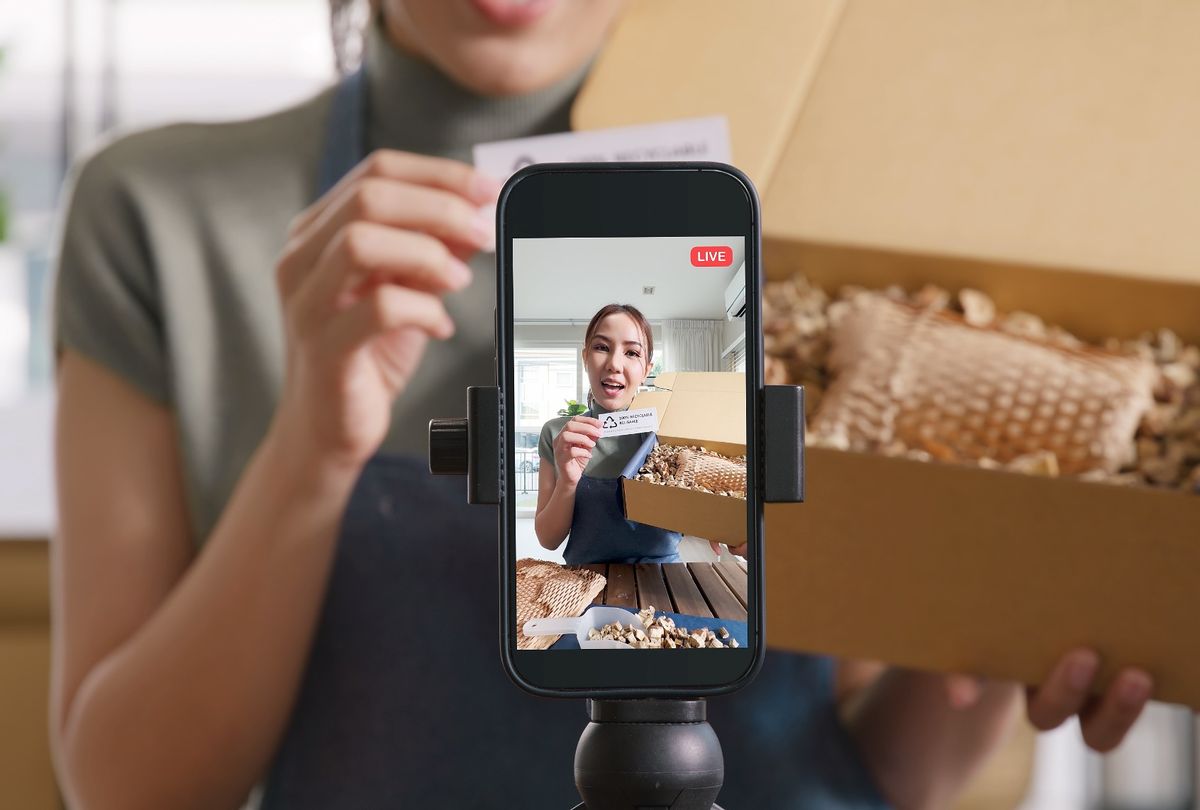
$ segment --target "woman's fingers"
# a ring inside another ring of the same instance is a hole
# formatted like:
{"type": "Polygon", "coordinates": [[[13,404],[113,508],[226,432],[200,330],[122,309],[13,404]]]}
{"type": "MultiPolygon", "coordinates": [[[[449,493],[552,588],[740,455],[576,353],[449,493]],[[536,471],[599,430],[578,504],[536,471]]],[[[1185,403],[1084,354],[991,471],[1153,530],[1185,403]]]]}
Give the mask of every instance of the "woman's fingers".
{"type": "MultiPolygon", "coordinates": [[[[729,552],[734,555],[745,557],[748,549],[748,542],[737,546],[726,546],[729,552]]],[[[719,557],[722,555],[721,546],[723,545],[717,541],[708,541],[713,552],[719,557]]]]}
{"type": "Polygon", "coordinates": [[[580,446],[588,448],[594,448],[597,442],[591,438],[581,433],[570,431],[564,429],[560,434],[564,442],[571,446],[580,446]]]}
{"type": "Polygon", "coordinates": [[[346,178],[352,183],[358,177],[377,177],[404,181],[409,183],[437,188],[454,193],[480,206],[495,201],[502,187],[502,182],[485,174],[466,163],[456,160],[387,149],[379,149],[367,156],[346,178]]]}
{"type": "Polygon", "coordinates": [[[289,229],[289,239],[277,268],[277,282],[282,297],[286,300],[302,282],[332,236],[351,221],[374,221],[396,227],[426,231],[447,240],[450,250],[462,258],[492,243],[494,224],[478,212],[479,206],[495,200],[501,184],[462,162],[387,150],[380,150],[367,157],[319,200],[294,219],[289,229]]]}
{"type": "MultiPolygon", "coordinates": [[[[582,474],[591,460],[591,451],[581,447],[570,447],[567,451],[567,455],[564,464],[567,469],[576,464],[579,473],[582,474]]],[[[572,480],[576,480],[576,476],[570,476],[572,480]]]]}
{"type": "Polygon", "coordinates": [[[1082,736],[1089,747],[1101,753],[1105,753],[1117,747],[1140,715],[1152,695],[1153,681],[1145,671],[1130,668],[1121,671],[1101,699],[1086,709],[1080,716],[1082,736]]]}
{"type": "Polygon", "coordinates": [[[491,245],[494,239],[494,225],[491,219],[480,213],[473,203],[455,194],[442,190],[377,178],[365,178],[346,190],[340,198],[336,199],[290,248],[286,260],[291,267],[312,267],[323,248],[351,223],[364,222],[429,234],[466,255],[491,245]]]}
{"type": "Polygon", "coordinates": [[[599,420],[591,417],[575,416],[564,427],[564,431],[569,431],[575,433],[586,435],[595,440],[599,440],[601,431],[599,420]]]}
{"type": "Polygon", "coordinates": [[[972,675],[960,674],[946,674],[945,679],[945,684],[947,699],[952,708],[962,710],[967,709],[977,704],[983,693],[983,684],[980,678],[972,675]]]}
{"type": "Polygon", "coordinates": [[[394,285],[385,285],[376,288],[345,311],[336,316],[328,325],[328,350],[338,355],[346,355],[374,338],[402,328],[415,328],[435,339],[446,339],[454,334],[454,324],[438,296],[394,285]]]}
{"type": "Polygon", "coordinates": [[[556,439],[556,450],[563,454],[558,456],[560,465],[578,464],[581,473],[591,459],[598,435],[598,420],[576,416],[568,421],[556,439]]]}
{"type": "Polygon", "coordinates": [[[371,153],[348,173],[326,194],[294,219],[291,228],[293,234],[298,234],[312,225],[333,204],[347,195],[348,191],[363,179],[372,178],[397,181],[434,188],[453,193],[479,206],[495,201],[502,186],[500,182],[459,161],[392,150],[380,149],[371,153]]]}
{"type": "Polygon", "coordinates": [[[1088,700],[1091,686],[1099,667],[1099,657],[1094,651],[1087,649],[1078,649],[1070,652],[1061,659],[1044,683],[1030,694],[1027,706],[1027,713],[1031,723],[1037,728],[1044,731],[1055,728],[1082,710],[1088,700]]]}
{"type": "Polygon", "coordinates": [[[328,247],[317,267],[287,303],[290,319],[298,334],[305,334],[316,328],[334,312],[344,309],[364,288],[383,284],[402,285],[422,292],[443,293],[459,290],[467,286],[473,277],[470,268],[448,252],[442,243],[424,234],[397,230],[369,223],[354,223],[342,230],[328,247]]]}

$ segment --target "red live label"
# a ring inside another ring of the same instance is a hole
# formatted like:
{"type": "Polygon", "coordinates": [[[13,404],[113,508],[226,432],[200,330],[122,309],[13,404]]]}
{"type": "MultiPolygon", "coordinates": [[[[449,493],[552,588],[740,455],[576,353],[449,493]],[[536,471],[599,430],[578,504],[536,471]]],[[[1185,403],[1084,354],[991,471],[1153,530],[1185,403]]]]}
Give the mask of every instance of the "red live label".
{"type": "Polygon", "coordinates": [[[731,266],[733,259],[732,247],[727,246],[696,246],[691,249],[691,264],[696,267],[726,267],[731,266]]]}

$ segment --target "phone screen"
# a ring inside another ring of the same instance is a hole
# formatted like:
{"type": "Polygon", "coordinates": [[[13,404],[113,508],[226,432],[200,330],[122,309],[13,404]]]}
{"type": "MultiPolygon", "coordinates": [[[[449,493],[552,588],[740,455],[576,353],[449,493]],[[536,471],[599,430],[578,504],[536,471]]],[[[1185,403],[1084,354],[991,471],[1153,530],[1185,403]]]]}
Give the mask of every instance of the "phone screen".
{"type": "Polygon", "coordinates": [[[720,682],[721,673],[744,669],[756,636],[755,536],[747,508],[755,509],[753,465],[749,464],[747,363],[754,358],[755,342],[747,339],[747,234],[716,231],[702,235],[514,236],[509,242],[508,352],[512,370],[503,394],[511,431],[506,459],[512,599],[508,639],[529,670],[550,672],[540,664],[571,662],[577,688],[672,682],[683,671],[693,672],[692,684],[720,682]]]}

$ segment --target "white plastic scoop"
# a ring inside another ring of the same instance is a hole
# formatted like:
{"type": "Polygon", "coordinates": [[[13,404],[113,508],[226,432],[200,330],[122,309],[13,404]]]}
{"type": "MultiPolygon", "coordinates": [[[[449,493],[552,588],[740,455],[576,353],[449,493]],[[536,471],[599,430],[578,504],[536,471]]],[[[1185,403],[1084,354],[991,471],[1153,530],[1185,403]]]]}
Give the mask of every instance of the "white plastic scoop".
{"type": "Polygon", "coordinates": [[[531,637],[538,636],[561,635],[574,633],[581,649],[633,649],[628,644],[606,639],[592,640],[587,637],[590,629],[598,630],[617,621],[624,627],[634,626],[645,631],[645,627],[637,613],[623,608],[615,607],[594,607],[578,617],[552,617],[528,620],[521,629],[524,634],[531,637]]]}

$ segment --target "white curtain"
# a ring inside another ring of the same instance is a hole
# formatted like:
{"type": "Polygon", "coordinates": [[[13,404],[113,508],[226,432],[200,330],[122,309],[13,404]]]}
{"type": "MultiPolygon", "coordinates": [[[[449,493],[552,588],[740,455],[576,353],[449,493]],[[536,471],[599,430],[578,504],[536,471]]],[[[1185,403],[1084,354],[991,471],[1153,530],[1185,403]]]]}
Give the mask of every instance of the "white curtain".
{"type": "Polygon", "coordinates": [[[720,371],[723,332],[725,322],[721,320],[679,319],[663,321],[663,336],[667,349],[666,354],[667,366],[663,371],[720,371]]]}

